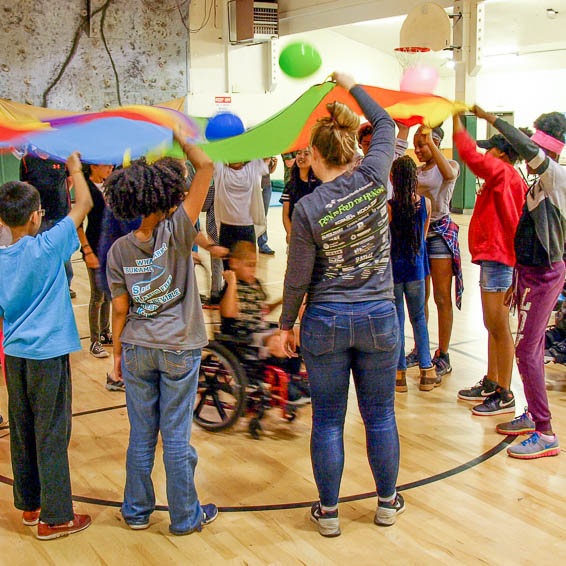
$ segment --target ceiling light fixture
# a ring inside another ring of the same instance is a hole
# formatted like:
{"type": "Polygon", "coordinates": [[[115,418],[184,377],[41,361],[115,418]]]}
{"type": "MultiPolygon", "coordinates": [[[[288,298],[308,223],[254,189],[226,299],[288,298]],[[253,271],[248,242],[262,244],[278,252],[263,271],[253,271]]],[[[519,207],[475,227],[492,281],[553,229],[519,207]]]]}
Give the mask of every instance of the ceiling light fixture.
{"type": "Polygon", "coordinates": [[[550,19],[555,19],[559,12],[556,10],[552,8],[547,8],[546,11],[547,17],[550,19]]]}

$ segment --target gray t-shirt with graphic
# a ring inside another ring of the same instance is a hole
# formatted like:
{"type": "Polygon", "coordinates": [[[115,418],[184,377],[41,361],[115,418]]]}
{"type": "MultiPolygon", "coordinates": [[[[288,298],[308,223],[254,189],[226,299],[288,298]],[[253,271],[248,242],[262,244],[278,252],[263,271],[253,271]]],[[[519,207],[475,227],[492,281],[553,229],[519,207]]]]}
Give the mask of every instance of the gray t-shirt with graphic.
{"type": "Polygon", "coordinates": [[[284,289],[283,307],[280,322],[282,329],[290,329],[293,325],[306,292],[310,303],[333,302],[352,303],[366,301],[393,300],[393,281],[389,255],[390,250],[389,227],[385,188],[394,154],[394,123],[385,111],[358,85],[350,90],[374,129],[368,153],[355,171],[345,173],[331,181],[321,185],[297,203],[293,213],[292,230],[284,289]]]}
{"type": "Polygon", "coordinates": [[[150,239],[141,243],[132,232],[114,242],[108,254],[107,275],[113,298],[128,293],[130,300],[130,306],[125,326],[121,336],[121,342],[152,348],[176,350],[198,349],[204,347],[208,342],[196,280],[191,252],[192,245],[197,232],[181,205],[171,217],[164,220],[156,226],[150,239]]]}

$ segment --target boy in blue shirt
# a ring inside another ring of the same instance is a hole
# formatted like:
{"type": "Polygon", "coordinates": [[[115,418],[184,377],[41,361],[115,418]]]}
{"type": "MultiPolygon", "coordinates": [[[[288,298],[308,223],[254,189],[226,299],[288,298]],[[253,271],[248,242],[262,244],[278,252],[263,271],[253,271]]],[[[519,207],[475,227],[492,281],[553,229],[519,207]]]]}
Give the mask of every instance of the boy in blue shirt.
{"type": "Polygon", "coordinates": [[[81,349],[69,294],[64,264],[79,247],[77,229],[92,206],[92,200],[83,174],[79,154],[75,151],[66,162],[75,186],[76,204],[67,216],[50,229],[37,235],[44,211],[41,207],[39,192],[31,185],[21,182],[8,182],[0,187],[0,219],[11,231],[12,241],[9,246],[0,247],[0,330],[3,326],[9,406],[11,455],[14,478],[14,504],[22,511],[24,525],[38,525],[37,537],[42,540],[55,538],[77,532],[89,526],[91,520],[88,515],[75,514],[73,510],[67,450],[71,432],[71,387],[69,353],[81,349]]]}

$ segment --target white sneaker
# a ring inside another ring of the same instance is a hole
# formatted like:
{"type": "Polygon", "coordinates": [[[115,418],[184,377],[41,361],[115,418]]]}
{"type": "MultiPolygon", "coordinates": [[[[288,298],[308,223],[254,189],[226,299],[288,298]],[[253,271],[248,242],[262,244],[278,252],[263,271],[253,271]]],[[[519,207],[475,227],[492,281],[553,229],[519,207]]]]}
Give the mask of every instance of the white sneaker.
{"type": "Polygon", "coordinates": [[[398,514],[405,512],[405,505],[403,497],[398,493],[393,503],[379,501],[374,521],[376,525],[385,526],[392,526],[395,522],[398,514]]]}

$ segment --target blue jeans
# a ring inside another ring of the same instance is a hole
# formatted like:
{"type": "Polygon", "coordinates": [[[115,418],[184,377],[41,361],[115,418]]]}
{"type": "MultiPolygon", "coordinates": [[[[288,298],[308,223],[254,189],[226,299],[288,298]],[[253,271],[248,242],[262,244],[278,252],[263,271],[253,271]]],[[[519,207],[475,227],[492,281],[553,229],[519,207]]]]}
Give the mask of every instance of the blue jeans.
{"type": "Polygon", "coordinates": [[[420,368],[428,368],[432,367],[430,352],[429,338],[425,313],[425,280],[418,280],[394,285],[395,301],[400,328],[401,342],[401,347],[397,369],[402,371],[407,369],[405,357],[404,328],[404,297],[406,298],[407,306],[410,320],[413,330],[420,368]]]}
{"type": "Polygon", "coordinates": [[[171,351],[123,344],[122,359],[122,371],[125,384],[128,415],[131,426],[126,467],[127,474],[122,514],[127,524],[146,524],[155,508],[155,495],[151,477],[158,435],[161,430],[166,478],[167,497],[171,522],[170,530],[178,534],[200,529],[202,512],[194,483],[194,472],[197,461],[197,452],[190,444],[191,429],[201,356],[201,350],[171,351]]]}
{"type": "Polygon", "coordinates": [[[311,440],[311,456],[314,475],[322,505],[333,506],[337,504],[344,463],[343,432],[347,406],[350,372],[352,372],[357,393],[359,409],[365,426],[367,452],[378,494],[384,498],[394,495],[399,465],[399,442],[394,410],[396,364],[399,353],[399,329],[394,304],[390,301],[369,301],[358,303],[319,303],[309,305],[301,322],[301,349],[308,373],[311,390],[313,417],[311,440]]]}
{"type": "Polygon", "coordinates": [[[484,260],[480,260],[480,287],[485,292],[506,292],[508,288],[512,285],[513,279],[513,267],[511,267],[499,262],[484,260]]]}

